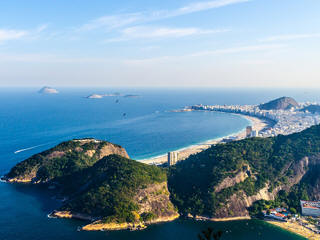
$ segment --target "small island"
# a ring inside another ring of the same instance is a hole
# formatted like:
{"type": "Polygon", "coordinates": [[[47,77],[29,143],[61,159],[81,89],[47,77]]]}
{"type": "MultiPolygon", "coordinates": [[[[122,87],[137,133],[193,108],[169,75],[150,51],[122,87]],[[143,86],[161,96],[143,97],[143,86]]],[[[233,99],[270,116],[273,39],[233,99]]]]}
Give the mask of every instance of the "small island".
{"type": "Polygon", "coordinates": [[[59,93],[58,90],[55,89],[50,87],[44,86],[46,87],[41,88],[38,92],[42,94],[57,94],[59,93]]]}
{"type": "Polygon", "coordinates": [[[141,96],[139,95],[128,94],[126,95],[118,93],[113,93],[101,94],[93,93],[95,94],[91,94],[85,98],[92,99],[101,99],[105,97],[116,97],[133,98],[137,98],[141,96]]]}
{"type": "Polygon", "coordinates": [[[92,94],[88,96],[85,98],[92,99],[101,99],[105,96],[104,95],[98,94],[92,94]]]}
{"type": "Polygon", "coordinates": [[[142,96],[139,95],[127,94],[129,95],[124,95],[125,98],[138,98],[142,96]]]}

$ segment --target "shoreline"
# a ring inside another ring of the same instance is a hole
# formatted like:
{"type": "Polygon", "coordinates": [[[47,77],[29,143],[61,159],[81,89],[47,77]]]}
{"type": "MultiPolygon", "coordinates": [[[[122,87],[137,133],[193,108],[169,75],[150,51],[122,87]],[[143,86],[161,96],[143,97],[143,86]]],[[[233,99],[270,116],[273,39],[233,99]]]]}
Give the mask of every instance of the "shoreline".
{"type": "Polygon", "coordinates": [[[318,240],[320,239],[320,235],[315,233],[308,229],[295,222],[285,222],[269,221],[265,221],[269,224],[290,232],[306,238],[312,240],[318,240]]]}
{"type": "MultiPolygon", "coordinates": [[[[246,130],[245,128],[241,130],[241,131],[221,137],[209,140],[195,144],[182,148],[175,150],[175,152],[177,152],[179,156],[179,161],[180,161],[184,160],[190,156],[190,155],[195,154],[207,149],[213,145],[217,144],[222,142],[223,139],[230,137],[237,137],[237,140],[244,139],[246,136],[246,130]]],[[[261,131],[261,130],[272,126],[272,122],[268,120],[241,114],[236,114],[248,120],[253,128],[253,130],[261,131]]],[[[149,158],[138,160],[139,162],[147,164],[162,164],[167,162],[167,154],[163,154],[161,155],[149,158]]],[[[231,113],[234,114],[236,113],[231,113]]]]}

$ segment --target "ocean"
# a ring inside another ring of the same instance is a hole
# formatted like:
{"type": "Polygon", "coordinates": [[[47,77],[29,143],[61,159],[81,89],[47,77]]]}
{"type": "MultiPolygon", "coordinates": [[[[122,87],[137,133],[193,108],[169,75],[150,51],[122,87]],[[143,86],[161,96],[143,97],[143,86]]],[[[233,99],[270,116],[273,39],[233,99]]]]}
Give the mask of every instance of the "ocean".
{"type": "MultiPolygon", "coordinates": [[[[218,138],[238,132],[245,128],[250,122],[240,116],[226,113],[204,112],[170,112],[176,109],[180,109],[187,105],[200,104],[258,104],[284,95],[293,97],[300,101],[319,101],[320,97],[315,90],[292,90],[223,89],[148,89],[144,88],[136,89],[77,89],[65,88],[59,89],[60,93],[56,95],[44,95],[37,93],[37,89],[30,88],[24,89],[2,88],[0,92],[0,175],[7,173],[16,163],[25,159],[36,153],[40,152],[54,146],[60,142],[76,138],[91,137],[109,141],[120,145],[125,148],[132,159],[138,160],[158,156],[172,150],[176,150],[212,139],[218,138]],[[141,97],[106,97],[102,99],[90,99],[84,98],[93,93],[103,94],[115,92],[137,95],[141,97]]],[[[47,219],[47,214],[60,205],[48,192],[42,191],[32,186],[24,185],[8,184],[0,182],[0,240],[22,239],[130,239],[197,239],[197,234],[209,226],[224,231],[223,239],[304,239],[260,221],[253,220],[222,223],[196,222],[189,220],[178,220],[173,222],[154,225],[145,230],[137,232],[120,231],[116,232],[77,232],[77,227],[84,224],[82,221],[59,219],[47,219]]]]}

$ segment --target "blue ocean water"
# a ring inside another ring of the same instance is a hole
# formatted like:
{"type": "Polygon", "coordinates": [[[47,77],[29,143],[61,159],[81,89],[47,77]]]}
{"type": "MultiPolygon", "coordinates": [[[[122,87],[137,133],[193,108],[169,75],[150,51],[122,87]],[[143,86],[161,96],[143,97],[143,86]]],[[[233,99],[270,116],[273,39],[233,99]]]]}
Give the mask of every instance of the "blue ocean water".
{"type": "MultiPolygon", "coordinates": [[[[34,154],[49,148],[63,141],[75,138],[92,137],[105,140],[119,144],[125,147],[131,158],[138,160],[163,154],[170,150],[174,150],[211,139],[228,135],[239,131],[249,124],[247,120],[239,116],[230,114],[209,112],[188,112],[178,113],[170,111],[194,104],[256,104],[284,95],[295,97],[299,101],[319,101],[317,91],[305,90],[250,90],[236,89],[232,90],[220,89],[112,89],[60,89],[59,95],[42,95],[37,93],[37,89],[0,89],[0,175],[4,174],[18,162],[34,154]],[[126,94],[133,94],[142,96],[137,98],[109,97],[101,99],[88,99],[84,97],[93,93],[109,93],[120,92],[126,94]]],[[[77,226],[82,225],[82,222],[72,220],[48,219],[46,215],[60,204],[51,198],[50,193],[46,194],[34,187],[0,183],[0,239],[151,239],[175,239],[179,237],[186,239],[197,239],[196,235],[206,226],[210,225],[228,231],[223,239],[255,239],[274,239],[275,234],[281,239],[302,239],[291,234],[258,221],[242,221],[235,223],[204,223],[188,221],[178,221],[153,226],[142,232],[86,233],[76,231],[77,226]]]]}

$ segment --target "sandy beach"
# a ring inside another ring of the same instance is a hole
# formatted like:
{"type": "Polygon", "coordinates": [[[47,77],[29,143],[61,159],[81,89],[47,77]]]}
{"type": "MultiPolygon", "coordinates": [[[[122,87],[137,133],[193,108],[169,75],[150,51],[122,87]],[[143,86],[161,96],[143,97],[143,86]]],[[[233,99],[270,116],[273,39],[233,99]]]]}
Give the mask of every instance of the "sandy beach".
{"type": "MultiPolygon", "coordinates": [[[[179,158],[178,156],[179,161],[183,160],[189,157],[190,155],[195,154],[207,149],[212,145],[217,144],[221,142],[223,138],[231,137],[236,137],[239,139],[244,139],[246,136],[246,131],[244,128],[244,130],[236,134],[234,134],[220,138],[211,140],[184,148],[176,150],[178,153],[179,158]]],[[[259,131],[265,128],[270,127],[271,123],[266,120],[260,119],[258,118],[245,115],[240,115],[243,117],[249,120],[253,129],[259,131]]],[[[167,154],[147,159],[139,160],[140,162],[148,164],[159,164],[167,162],[167,154]]]]}
{"type": "Polygon", "coordinates": [[[304,237],[311,240],[320,240],[320,235],[315,233],[308,229],[302,226],[296,222],[282,222],[272,221],[268,221],[268,223],[279,227],[286,230],[294,233],[304,237]]]}

